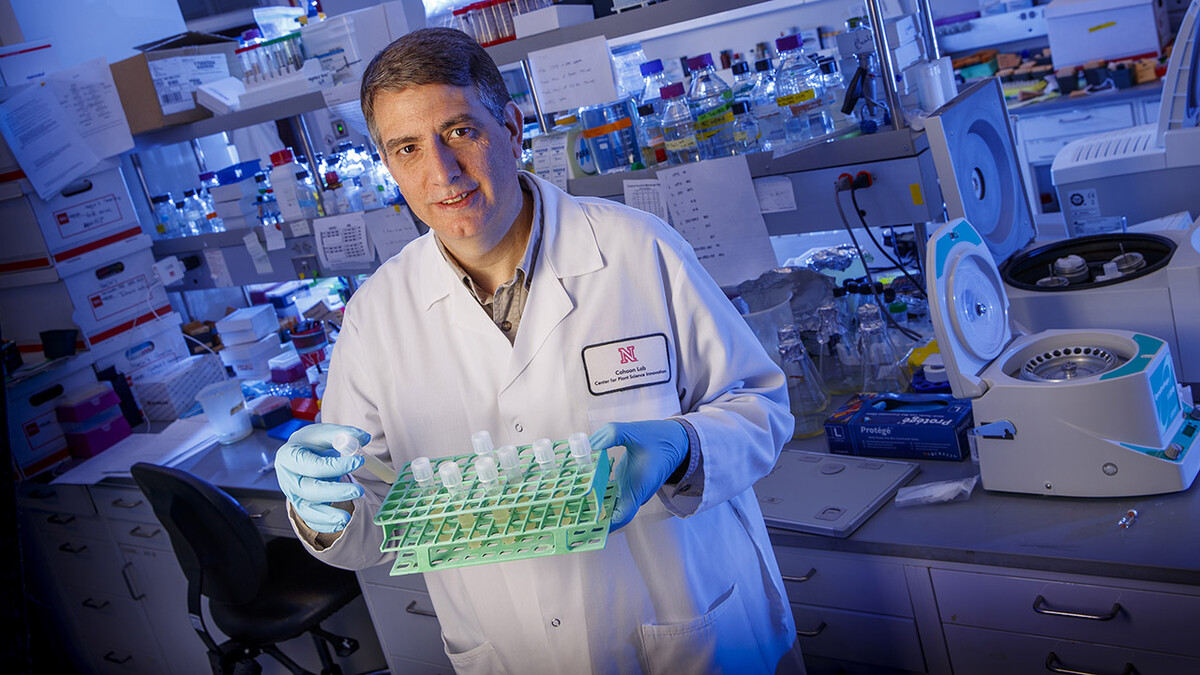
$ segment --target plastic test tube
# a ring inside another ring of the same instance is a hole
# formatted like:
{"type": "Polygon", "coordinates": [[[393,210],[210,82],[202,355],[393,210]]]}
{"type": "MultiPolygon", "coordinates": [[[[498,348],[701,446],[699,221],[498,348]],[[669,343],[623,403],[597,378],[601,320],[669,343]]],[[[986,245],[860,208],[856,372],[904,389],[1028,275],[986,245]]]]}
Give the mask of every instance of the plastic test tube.
{"type": "Polygon", "coordinates": [[[581,470],[592,466],[592,450],[588,435],[582,432],[574,432],[568,438],[568,445],[570,452],[570,456],[573,461],[581,470]]]}
{"type": "Polygon", "coordinates": [[[420,456],[411,461],[411,469],[413,477],[419,491],[424,491],[434,486],[435,482],[434,472],[429,458],[424,456],[420,456]]]}
{"type": "Polygon", "coordinates": [[[357,455],[363,457],[365,461],[363,466],[378,478],[389,484],[395,483],[397,476],[395,470],[389,467],[376,457],[363,451],[361,444],[356,437],[348,433],[343,432],[338,434],[333,441],[334,448],[343,456],[357,455]]]}
{"type": "MultiPolygon", "coordinates": [[[[439,465],[438,472],[442,483],[447,489],[451,502],[464,500],[469,491],[463,480],[461,470],[455,461],[444,461],[439,465]]],[[[473,513],[460,513],[457,517],[463,528],[468,529],[474,525],[475,517],[473,513]]]]}
{"type": "Polygon", "coordinates": [[[537,439],[532,445],[535,460],[544,475],[552,474],[557,468],[553,442],[547,438],[537,439]]]}
{"type": "Polygon", "coordinates": [[[475,453],[478,456],[490,456],[494,458],[494,446],[489,432],[485,430],[475,432],[471,436],[471,443],[475,453]]]}
{"type": "Polygon", "coordinates": [[[522,481],[519,454],[517,448],[512,445],[505,445],[497,449],[495,454],[500,468],[504,475],[506,484],[511,485],[519,485],[522,481]]]}

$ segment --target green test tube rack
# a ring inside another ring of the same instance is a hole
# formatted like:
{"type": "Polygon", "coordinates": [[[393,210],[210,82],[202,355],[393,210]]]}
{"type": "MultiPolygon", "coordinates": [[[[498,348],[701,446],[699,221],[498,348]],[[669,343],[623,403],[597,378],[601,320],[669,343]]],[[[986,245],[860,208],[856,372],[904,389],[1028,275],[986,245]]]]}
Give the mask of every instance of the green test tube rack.
{"type": "Polygon", "coordinates": [[[413,477],[411,463],[404,466],[373,520],[385,530],[381,551],[397,553],[391,572],[392,576],[474,565],[599,549],[605,547],[616,487],[609,484],[610,462],[607,450],[592,453],[591,465],[582,468],[570,459],[566,441],[554,443],[557,471],[543,474],[533,460],[532,445],[518,448],[521,470],[518,476],[507,475],[499,482],[499,491],[485,492],[475,477],[474,453],[442,458],[432,463],[435,467],[448,460],[458,464],[468,489],[466,496],[453,500],[447,490],[435,481],[431,487],[420,488],[413,477]]]}

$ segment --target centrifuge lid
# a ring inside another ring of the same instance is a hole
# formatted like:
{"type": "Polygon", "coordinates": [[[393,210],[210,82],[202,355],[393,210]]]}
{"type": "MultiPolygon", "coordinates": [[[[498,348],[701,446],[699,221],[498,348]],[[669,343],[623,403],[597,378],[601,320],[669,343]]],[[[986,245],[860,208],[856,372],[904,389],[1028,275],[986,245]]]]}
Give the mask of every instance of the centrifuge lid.
{"type": "Polygon", "coordinates": [[[1009,303],[999,271],[983,238],[966,220],[960,218],[944,225],[936,231],[927,244],[927,273],[934,295],[930,300],[931,318],[953,394],[959,398],[977,398],[987,390],[979,375],[1013,339],[1008,317],[1009,303]]]}
{"type": "Polygon", "coordinates": [[[1004,96],[998,78],[989,78],[969,86],[925,120],[926,131],[949,221],[965,217],[982,237],[998,262],[1002,262],[1034,240],[1036,231],[1013,138],[1004,96]]]}

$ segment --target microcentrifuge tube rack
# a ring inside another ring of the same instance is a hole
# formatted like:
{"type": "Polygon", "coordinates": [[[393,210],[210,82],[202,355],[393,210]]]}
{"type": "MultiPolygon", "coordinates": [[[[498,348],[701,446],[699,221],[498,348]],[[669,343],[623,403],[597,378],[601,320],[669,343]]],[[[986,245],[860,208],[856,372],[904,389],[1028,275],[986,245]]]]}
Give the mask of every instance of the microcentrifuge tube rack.
{"type": "Polygon", "coordinates": [[[417,487],[410,462],[404,466],[373,520],[384,529],[383,552],[395,551],[397,556],[391,571],[392,576],[473,565],[599,549],[605,547],[616,489],[609,482],[610,465],[607,450],[594,451],[591,466],[582,466],[570,458],[567,441],[554,442],[558,471],[543,473],[534,460],[532,446],[518,447],[523,479],[519,484],[502,482],[500,492],[482,490],[475,476],[474,453],[434,459],[434,467],[451,460],[460,466],[464,484],[471,486],[466,496],[455,500],[438,482],[429,488],[417,487]]]}

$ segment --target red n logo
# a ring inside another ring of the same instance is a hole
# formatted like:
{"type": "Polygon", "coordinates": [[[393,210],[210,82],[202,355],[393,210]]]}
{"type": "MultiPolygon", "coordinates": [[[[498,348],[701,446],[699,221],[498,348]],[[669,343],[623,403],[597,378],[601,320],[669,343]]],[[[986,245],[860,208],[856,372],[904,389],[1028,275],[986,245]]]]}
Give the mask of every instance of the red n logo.
{"type": "Polygon", "coordinates": [[[630,346],[626,347],[617,347],[620,354],[620,364],[624,364],[632,362],[637,362],[638,360],[634,354],[635,346],[630,346]]]}

